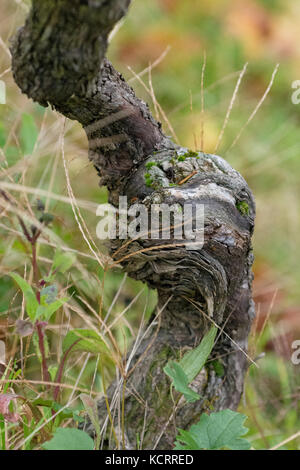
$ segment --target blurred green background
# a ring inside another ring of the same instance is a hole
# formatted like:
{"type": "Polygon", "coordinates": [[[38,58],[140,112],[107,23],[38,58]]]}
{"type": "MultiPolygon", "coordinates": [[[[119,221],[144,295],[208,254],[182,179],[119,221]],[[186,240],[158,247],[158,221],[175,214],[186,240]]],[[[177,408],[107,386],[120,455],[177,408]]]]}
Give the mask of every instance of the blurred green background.
{"type": "MultiPolygon", "coordinates": [[[[163,121],[164,130],[169,134],[171,125],[181,145],[200,150],[202,122],[204,129],[203,150],[213,153],[239,76],[246,62],[248,66],[236,98],[229,121],[217,153],[228,160],[247,180],[256,198],[257,216],[254,240],[255,265],[254,297],[257,309],[257,317],[250,343],[250,351],[253,358],[264,352],[265,356],[258,361],[259,369],[250,368],[241,409],[248,415],[252,441],[255,448],[271,447],[299,430],[300,365],[292,366],[291,359],[293,340],[300,339],[300,218],[299,203],[300,149],[299,140],[300,106],[292,103],[292,83],[300,78],[300,3],[296,0],[134,0],[125,21],[121,23],[111,39],[108,56],[137,92],[155,110],[149,91],[151,82],[155,95],[170,124],[163,121]],[[235,145],[230,147],[267,89],[277,62],[280,67],[268,96],[235,145]],[[203,101],[204,114],[202,110],[201,78],[205,58],[203,101]],[[146,70],[140,77],[144,85],[133,74],[143,72],[152,63],[151,74],[146,70]]],[[[91,314],[79,298],[83,296],[94,309],[107,313],[124,275],[118,269],[105,275],[83,237],[73,214],[71,204],[59,200],[59,196],[68,197],[65,173],[61,156],[62,117],[49,109],[45,110],[22,96],[10,73],[9,39],[24,20],[28,3],[17,0],[2,0],[0,7],[0,79],[6,83],[7,103],[0,106],[0,186],[10,194],[21,211],[34,218],[35,198],[41,197],[56,218],[39,249],[40,270],[46,273],[56,245],[77,252],[77,264],[61,282],[61,289],[67,288],[86,314],[91,314]]],[[[13,333],[14,323],[22,311],[21,298],[6,274],[16,270],[22,275],[30,276],[29,250],[20,234],[20,228],[13,212],[0,200],[0,338],[7,340],[9,355],[18,354],[18,346],[13,333]]],[[[106,190],[98,187],[98,178],[87,158],[87,141],[81,126],[68,120],[65,135],[65,152],[72,189],[82,208],[82,216],[101,253],[107,249],[96,239],[96,204],[106,201],[106,190]]],[[[136,334],[144,307],[148,316],[155,305],[155,293],[126,278],[110,315],[116,319],[114,334],[121,345],[136,334]],[[129,306],[123,316],[117,317],[129,306]],[[138,299],[129,304],[142,291],[138,299]]],[[[82,326],[82,319],[65,311],[58,323],[82,326]]],[[[82,376],[82,383],[88,384],[94,374],[95,364],[92,360],[82,376]]],[[[64,328],[53,325],[53,352],[59,343],[59,334],[64,328]]],[[[287,443],[286,448],[299,449],[300,439],[287,443]]],[[[36,366],[33,362],[27,373],[35,378],[36,366]]],[[[70,382],[76,378],[76,367],[69,374],[70,382]]],[[[101,380],[95,379],[95,390],[101,390],[101,380]]]]}

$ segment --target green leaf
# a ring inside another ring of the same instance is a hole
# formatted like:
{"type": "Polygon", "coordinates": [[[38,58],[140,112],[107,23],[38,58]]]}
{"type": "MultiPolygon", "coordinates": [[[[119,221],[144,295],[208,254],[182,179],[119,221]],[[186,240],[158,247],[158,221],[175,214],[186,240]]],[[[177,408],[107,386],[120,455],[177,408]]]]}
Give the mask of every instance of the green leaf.
{"type": "Polygon", "coordinates": [[[223,377],[225,374],[225,372],[223,364],[218,360],[214,360],[212,363],[212,365],[217,376],[219,377],[223,377]]]}
{"type": "Polygon", "coordinates": [[[55,285],[51,285],[47,287],[44,287],[41,291],[41,302],[42,304],[47,303],[45,304],[50,304],[54,302],[56,298],[58,293],[57,286],[55,285]]]}
{"type": "Polygon", "coordinates": [[[40,216],[39,220],[40,222],[46,224],[44,225],[49,225],[52,221],[53,223],[54,218],[53,214],[52,214],[45,212],[40,216]]]}
{"type": "Polygon", "coordinates": [[[56,419],[60,418],[60,421],[71,418],[72,419],[77,422],[83,422],[84,418],[78,414],[80,412],[79,408],[72,408],[66,407],[52,400],[47,400],[40,398],[39,398],[32,402],[33,407],[34,406],[41,406],[52,409],[56,412],[60,412],[56,419]]]}
{"type": "Polygon", "coordinates": [[[179,429],[179,434],[175,438],[179,440],[175,442],[175,446],[173,450],[200,450],[199,444],[198,444],[197,440],[195,440],[191,432],[190,431],[186,431],[182,429],[179,429]],[[180,443],[182,442],[183,444],[180,443]]]}
{"type": "Polygon", "coordinates": [[[19,148],[12,146],[7,146],[5,150],[5,155],[8,166],[11,167],[15,165],[20,159],[22,156],[22,154],[19,148]]]}
{"type": "Polygon", "coordinates": [[[21,147],[25,155],[27,155],[31,154],[33,150],[38,137],[38,130],[33,117],[29,114],[23,114],[22,118],[22,122],[20,132],[21,147]]]}
{"type": "Polygon", "coordinates": [[[189,383],[188,378],[185,373],[181,366],[177,363],[173,361],[169,361],[167,365],[165,366],[164,371],[172,380],[172,384],[177,391],[181,392],[184,396],[187,402],[191,403],[197,401],[202,397],[195,392],[190,388],[188,386],[189,383]]]}
{"type": "Polygon", "coordinates": [[[164,371],[172,380],[172,384],[176,390],[182,393],[188,402],[193,402],[202,398],[198,394],[189,388],[188,386],[200,372],[204,365],[213,347],[215,338],[217,332],[217,328],[213,326],[203,338],[198,347],[186,353],[181,360],[177,363],[173,361],[169,361],[167,365],[165,366],[164,371]]]}
{"type": "Polygon", "coordinates": [[[63,298],[55,301],[48,305],[47,304],[39,305],[38,306],[36,313],[36,319],[42,320],[49,321],[53,314],[62,306],[68,301],[68,298],[63,298]]]}
{"type": "Polygon", "coordinates": [[[53,263],[52,269],[61,273],[64,273],[69,270],[76,260],[76,256],[72,253],[63,253],[57,252],[55,255],[53,263]]]}
{"type": "Polygon", "coordinates": [[[188,381],[190,384],[193,380],[199,373],[203,367],[209,356],[212,350],[217,331],[217,329],[214,325],[205,335],[198,346],[194,349],[186,353],[183,357],[179,362],[179,366],[180,365],[184,371],[188,379],[188,381]]]}
{"type": "Polygon", "coordinates": [[[0,124],[0,147],[3,148],[6,142],[6,133],[4,128],[1,122],[0,124]]]}
{"type": "Polygon", "coordinates": [[[248,432],[247,428],[243,426],[246,416],[228,409],[209,414],[202,414],[200,420],[196,425],[192,425],[189,431],[179,429],[179,433],[176,438],[175,446],[174,450],[198,450],[202,449],[213,450],[227,449],[236,450],[246,450],[250,449],[251,445],[243,436],[248,432]]]}
{"type": "Polygon", "coordinates": [[[92,438],[88,434],[81,430],[74,428],[57,428],[52,439],[50,441],[43,443],[42,447],[47,450],[94,450],[94,442],[92,438]]]}
{"type": "Polygon", "coordinates": [[[35,320],[37,310],[39,306],[38,302],[34,293],[30,285],[20,276],[16,273],[10,273],[10,275],[15,281],[18,285],[22,291],[25,299],[26,305],[26,310],[28,315],[32,322],[33,321],[35,320]]]}
{"type": "Polygon", "coordinates": [[[55,380],[57,373],[58,369],[58,365],[53,365],[55,364],[48,366],[48,369],[51,379],[52,382],[55,382],[55,380]]]}
{"type": "Polygon", "coordinates": [[[110,351],[107,345],[104,341],[99,335],[96,331],[88,329],[81,329],[77,328],[79,329],[74,329],[68,332],[64,339],[62,347],[63,347],[63,354],[73,345],[72,351],[79,351],[77,350],[88,352],[95,354],[103,353],[111,356],[110,351]]]}

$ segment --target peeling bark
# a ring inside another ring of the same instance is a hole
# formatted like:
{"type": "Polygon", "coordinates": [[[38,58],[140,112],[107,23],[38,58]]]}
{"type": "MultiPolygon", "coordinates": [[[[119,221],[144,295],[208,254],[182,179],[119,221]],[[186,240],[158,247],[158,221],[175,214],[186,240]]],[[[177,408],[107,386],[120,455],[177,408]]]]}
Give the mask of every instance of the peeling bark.
{"type": "MultiPolygon", "coordinates": [[[[134,240],[129,244],[122,240],[114,240],[111,244],[112,257],[124,259],[121,264],[131,277],[143,281],[158,291],[158,303],[159,319],[151,326],[132,356],[126,380],[125,403],[125,439],[127,448],[135,448],[138,434],[143,436],[143,448],[172,449],[177,427],[186,428],[198,420],[203,411],[237,407],[243,390],[244,375],[249,363],[247,356],[247,341],[254,314],[254,308],[251,295],[252,263],[251,238],[254,226],[255,209],[254,200],[245,180],[220,157],[199,152],[193,153],[173,143],[163,132],[160,124],[154,120],[146,104],[137,97],[121,76],[105,57],[108,34],[115,24],[126,12],[130,2],[125,0],[33,0],[32,9],[24,27],[16,35],[12,44],[12,65],[15,80],[23,92],[46,107],[48,103],[69,118],[79,121],[85,129],[89,143],[89,156],[101,178],[100,182],[108,187],[110,203],[117,205],[119,196],[124,195],[149,207],[153,203],[205,205],[205,241],[202,250],[188,250],[172,237],[168,240],[134,240]],[[169,379],[162,371],[169,359],[176,359],[188,348],[195,347],[209,328],[212,320],[225,330],[218,338],[209,362],[191,385],[203,398],[192,405],[180,400],[175,409],[169,379]],[[226,373],[220,378],[211,363],[217,356],[226,373]],[[151,171],[151,184],[146,184],[147,162],[155,162],[151,171]],[[184,184],[178,184],[191,175],[184,184]],[[161,243],[172,245],[163,248],[161,243]]],[[[110,402],[115,410],[122,381],[112,385],[108,392],[110,402]]],[[[105,425],[108,419],[103,399],[99,404],[99,413],[105,425]]]]}

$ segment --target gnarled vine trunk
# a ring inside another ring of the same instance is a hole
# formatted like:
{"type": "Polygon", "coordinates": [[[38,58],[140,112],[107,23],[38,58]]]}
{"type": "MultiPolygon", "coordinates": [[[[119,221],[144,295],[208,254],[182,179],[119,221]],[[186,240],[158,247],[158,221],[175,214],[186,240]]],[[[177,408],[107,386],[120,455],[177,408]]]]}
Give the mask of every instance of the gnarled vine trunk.
{"type": "MultiPolygon", "coordinates": [[[[119,196],[127,196],[129,203],[134,200],[148,207],[154,203],[204,205],[205,217],[204,246],[200,249],[187,247],[170,236],[170,240],[138,239],[128,244],[125,240],[114,240],[111,245],[112,257],[117,252],[124,268],[131,276],[147,283],[158,291],[158,315],[131,355],[125,391],[125,427],[124,438],[127,448],[136,448],[137,436],[142,437],[143,448],[172,449],[177,427],[186,428],[198,420],[203,411],[237,407],[243,390],[244,375],[249,363],[247,355],[247,340],[254,312],[251,294],[252,266],[251,237],[254,225],[255,208],[252,195],[244,179],[220,157],[199,152],[192,152],[173,143],[163,132],[160,124],[154,120],[146,104],[136,97],[134,92],[105,57],[108,35],[118,20],[126,14],[130,0],[32,0],[32,7],[24,27],[19,30],[12,42],[12,65],[15,81],[24,93],[44,106],[50,105],[69,118],[79,121],[85,129],[89,143],[89,156],[101,178],[101,184],[108,186],[110,203],[118,206],[119,196]],[[170,382],[163,369],[169,359],[177,359],[187,348],[196,347],[213,322],[219,326],[221,331],[210,359],[218,357],[225,373],[217,373],[210,360],[191,385],[203,398],[194,403],[187,403],[170,393],[170,382]]],[[[108,394],[112,407],[116,406],[121,382],[111,385],[108,394]]],[[[99,401],[99,413],[105,422],[107,413],[104,402],[99,401]]]]}

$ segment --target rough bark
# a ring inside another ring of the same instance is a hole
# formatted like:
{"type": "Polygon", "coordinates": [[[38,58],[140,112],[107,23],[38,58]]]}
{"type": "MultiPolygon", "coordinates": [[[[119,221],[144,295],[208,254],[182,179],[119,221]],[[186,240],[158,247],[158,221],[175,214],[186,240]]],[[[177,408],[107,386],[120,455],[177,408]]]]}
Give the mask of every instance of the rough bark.
{"type": "MultiPolygon", "coordinates": [[[[127,448],[135,448],[137,435],[143,436],[143,448],[172,449],[177,427],[186,428],[198,420],[203,411],[237,407],[243,390],[244,375],[249,363],[246,355],[248,334],[255,313],[251,296],[252,266],[251,237],[254,225],[255,208],[252,195],[244,179],[220,157],[199,152],[193,153],[173,143],[162,131],[160,123],[154,120],[146,104],[136,97],[133,91],[105,57],[108,34],[116,22],[126,13],[130,0],[33,0],[32,9],[24,27],[16,35],[12,44],[12,63],[15,80],[23,92],[43,105],[49,103],[68,118],[77,120],[84,126],[89,142],[89,156],[101,177],[100,183],[108,186],[110,203],[117,205],[119,196],[123,195],[148,207],[153,203],[205,204],[205,241],[202,249],[188,250],[170,236],[170,240],[137,239],[128,244],[126,240],[116,240],[111,243],[112,256],[123,259],[122,264],[129,275],[157,289],[159,318],[147,331],[131,358],[125,393],[125,439],[127,448]],[[204,398],[191,405],[181,400],[174,410],[174,397],[170,393],[170,381],[162,370],[169,359],[176,359],[188,348],[196,346],[211,325],[211,320],[224,329],[215,346],[211,358],[219,357],[225,372],[221,378],[209,362],[191,386],[204,398]],[[155,162],[151,170],[150,185],[145,179],[146,163],[155,162]],[[192,174],[186,183],[178,185],[182,180],[192,174]],[[163,249],[161,243],[173,245],[163,249]]],[[[112,409],[117,410],[122,380],[110,387],[108,394],[112,409]]],[[[99,401],[99,414],[107,424],[107,414],[104,402],[99,401]]]]}

